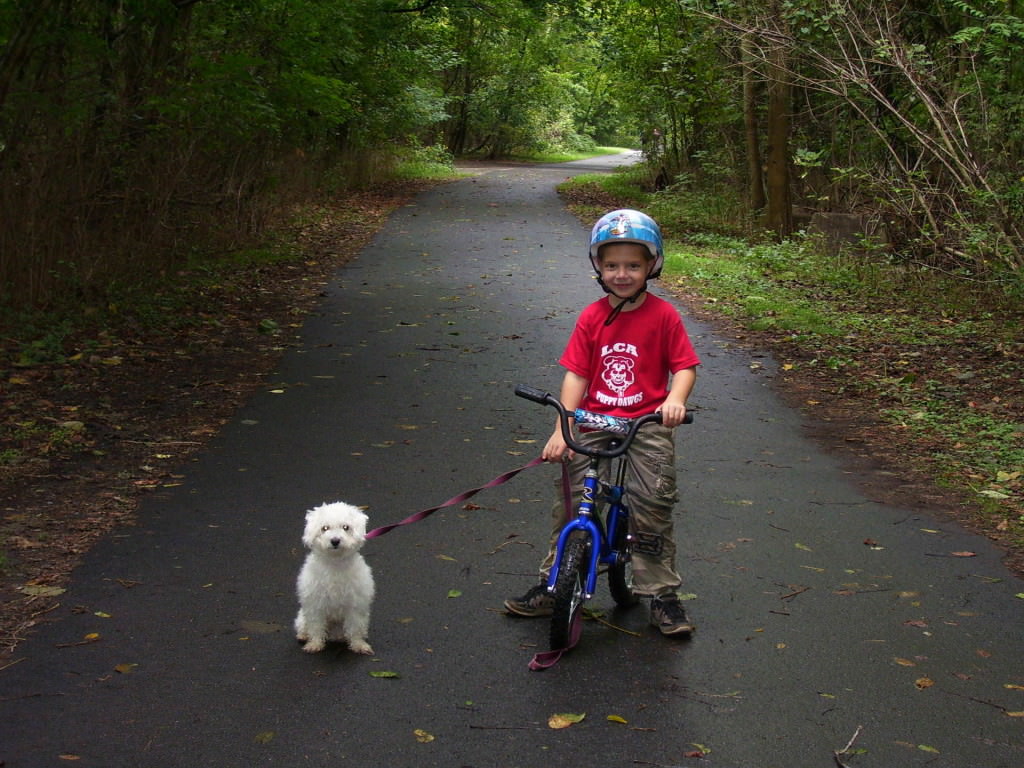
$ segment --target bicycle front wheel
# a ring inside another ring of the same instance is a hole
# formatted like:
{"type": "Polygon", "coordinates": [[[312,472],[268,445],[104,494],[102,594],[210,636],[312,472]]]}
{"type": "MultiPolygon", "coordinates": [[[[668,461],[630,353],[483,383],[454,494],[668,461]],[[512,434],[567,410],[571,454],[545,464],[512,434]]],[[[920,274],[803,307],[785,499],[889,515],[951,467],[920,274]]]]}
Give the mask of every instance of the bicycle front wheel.
{"type": "Polygon", "coordinates": [[[554,603],[549,636],[551,650],[560,650],[568,648],[573,644],[573,634],[582,618],[582,610],[585,599],[586,584],[590,561],[591,541],[590,537],[585,531],[576,531],[570,535],[566,542],[553,594],[554,603]]]}
{"type": "Polygon", "coordinates": [[[608,566],[608,581],[610,594],[618,606],[624,608],[634,606],[639,602],[639,598],[633,590],[631,555],[628,548],[627,535],[624,525],[621,525],[614,544],[614,550],[619,556],[616,562],[608,566]]]}

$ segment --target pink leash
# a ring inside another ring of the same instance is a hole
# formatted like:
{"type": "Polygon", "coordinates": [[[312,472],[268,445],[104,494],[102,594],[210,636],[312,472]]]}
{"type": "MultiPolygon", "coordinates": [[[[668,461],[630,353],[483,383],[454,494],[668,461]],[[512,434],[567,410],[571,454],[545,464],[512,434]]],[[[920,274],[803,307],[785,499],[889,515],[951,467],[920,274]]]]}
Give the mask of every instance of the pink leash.
{"type": "Polygon", "coordinates": [[[541,671],[554,666],[562,657],[567,652],[577,645],[582,633],[582,610],[574,616],[572,627],[570,627],[569,642],[565,648],[536,653],[529,663],[529,669],[533,671],[541,671]]]}
{"type": "Polygon", "coordinates": [[[466,491],[439,505],[416,513],[397,523],[381,526],[370,531],[365,535],[368,540],[385,534],[398,527],[408,525],[422,520],[437,511],[460,503],[486,489],[498,486],[508,481],[526,469],[542,464],[544,460],[538,457],[526,465],[502,474],[481,487],[466,491]]]}
{"type": "MultiPolygon", "coordinates": [[[[523,471],[543,463],[545,459],[538,457],[525,465],[500,475],[484,485],[464,492],[434,507],[420,511],[396,523],[375,528],[366,534],[367,539],[379,537],[399,527],[411,524],[424,519],[438,510],[453,506],[467,500],[481,491],[504,484],[523,471]]],[[[528,665],[531,670],[542,670],[554,666],[565,652],[573,648],[578,642],[582,632],[581,614],[577,614],[570,630],[570,641],[567,648],[537,653],[528,665]]],[[[571,515],[571,493],[567,465],[562,462],[562,482],[566,521],[571,515]]]]}

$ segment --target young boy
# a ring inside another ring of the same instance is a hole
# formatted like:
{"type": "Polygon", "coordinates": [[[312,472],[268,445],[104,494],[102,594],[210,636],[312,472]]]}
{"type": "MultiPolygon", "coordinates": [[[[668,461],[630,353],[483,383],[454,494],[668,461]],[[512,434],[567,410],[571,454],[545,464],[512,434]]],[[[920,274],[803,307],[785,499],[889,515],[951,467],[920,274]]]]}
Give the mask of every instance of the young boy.
{"type": "MultiPolygon", "coordinates": [[[[651,622],[664,634],[686,636],[694,631],[676,594],[682,580],[675,568],[676,547],[673,537],[672,509],[678,499],[676,486],[674,428],[684,421],[687,399],[695,383],[698,360],[678,312],[667,301],[646,292],[647,281],[660,275],[664,259],[660,229],[654,220],[639,211],[626,209],[610,212],[598,220],[591,233],[590,260],[607,295],[583,309],[559,363],[566,369],[559,396],[567,410],[583,409],[631,419],[653,412],[662,412],[662,424],[648,424],[640,430],[627,454],[626,489],[633,525],[632,571],[634,592],[651,598],[651,622]]],[[[541,582],[521,597],[504,601],[510,614],[527,617],[550,616],[554,603],[545,586],[554,557],[554,547],[565,515],[559,480],[553,509],[554,525],[549,551],[540,568],[541,582]]],[[[541,456],[547,461],[569,460],[571,488],[579,489],[588,459],[567,449],[558,420],[541,456]]],[[[594,432],[580,434],[579,442],[605,441],[608,433],[594,432]]],[[[577,491],[573,500],[574,507],[579,500],[577,491]]]]}

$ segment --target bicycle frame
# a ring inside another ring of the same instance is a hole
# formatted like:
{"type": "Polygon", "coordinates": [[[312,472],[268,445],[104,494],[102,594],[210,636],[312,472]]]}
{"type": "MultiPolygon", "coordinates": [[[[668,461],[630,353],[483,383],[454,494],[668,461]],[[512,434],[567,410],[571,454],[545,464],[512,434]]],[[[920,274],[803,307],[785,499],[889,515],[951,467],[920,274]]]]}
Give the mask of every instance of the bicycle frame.
{"type": "MultiPolygon", "coordinates": [[[[600,457],[592,455],[582,488],[582,497],[574,517],[562,527],[557,542],[554,561],[548,579],[548,590],[553,590],[560,569],[566,542],[572,532],[583,530],[591,538],[590,561],[584,599],[590,600],[595,593],[600,564],[614,564],[625,554],[611,548],[611,542],[616,541],[619,527],[628,524],[629,511],[622,502],[624,491],[623,483],[625,468],[620,458],[615,484],[602,489],[598,471],[600,457]],[[604,526],[597,511],[597,500],[602,494],[608,505],[604,526]]],[[[613,439],[608,447],[614,448],[618,440],[613,439]]]]}
{"type": "MultiPolygon", "coordinates": [[[[637,599],[626,572],[629,556],[629,511],[624,503],[626,466],[625,455],[641,427],[650,423],[661,423],[661,412],[650,413],[635,419],[628,419],[577,409],[570,413],[558,398],[543,390],[519,384],[515,389],[516,395],[557,409],[562,434],[567,445],[576,453],[590,458],[581,490],[582,495],[574,516],[561,527],[556,542],[554,557],[546,587],[553,600],[550,640],[552,650],[559,653],[577,642],[582,606],[594,596],[600,564],[606,564],[610,590],[617,605],[624,607],[635,605],[637,599]],[[576,439],[569,422],[571,416],[577,425],[587,431],[594,430],[608,435],[608,440],[582,442],[576,439]],[[602,460],[619,459],[614,483],[601,483],[599,471],[602,460]],[[605,525],[597,511],[598,498],[608,503],[605,525]]],[[[691,421],[691,415],[687,411],[683,423],[691,421]]]]}

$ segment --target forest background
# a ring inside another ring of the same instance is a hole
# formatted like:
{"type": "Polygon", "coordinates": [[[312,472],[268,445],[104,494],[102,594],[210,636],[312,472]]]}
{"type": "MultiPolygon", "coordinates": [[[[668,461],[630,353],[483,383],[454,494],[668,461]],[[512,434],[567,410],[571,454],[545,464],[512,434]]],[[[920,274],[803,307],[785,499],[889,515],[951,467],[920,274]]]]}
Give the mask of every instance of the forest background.
{"type": "MultiPolygon", "coordinates": [[[[308,262],[310,234],[340,226],[356,231],[379,211],[366,195],[415,189],[415,177],[451,175],[454,159],[569,158],[608,146],[642,148],[645,163],[612,178],[578,180],[563,192],[585,217],[611,202],[643,206],[657,215],[671,241],[670,284],[699,296],[699,306],[778,346],[787,374],[821,379],[821,391],[802,404],[851,403],[848,436],[871,415],[875,447],[896,446],[962,503],[970,522],[1018,553],[1024,542],[1024,447],[1021,313],[1024,284],[1024,15],[1020,0],[457,0],[0,0],[0,380],[7,408],[0,429],[0,477],[12,488],[32,487],[75,451],[100,455],[94,428],[67,394],[96,367],[117,378],[124,356],[112,352],[120,341],[229,324],[198,300],[211,285],[253,280],[271,264],[308,262]]],[[[33,548],[32,537],[7,531],[0,553],[33,548]]],[[[256,331],[272,337],[284,321],[263,318],[256,331]]]]}

